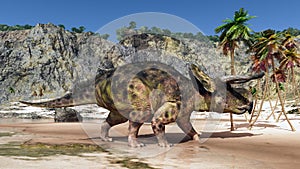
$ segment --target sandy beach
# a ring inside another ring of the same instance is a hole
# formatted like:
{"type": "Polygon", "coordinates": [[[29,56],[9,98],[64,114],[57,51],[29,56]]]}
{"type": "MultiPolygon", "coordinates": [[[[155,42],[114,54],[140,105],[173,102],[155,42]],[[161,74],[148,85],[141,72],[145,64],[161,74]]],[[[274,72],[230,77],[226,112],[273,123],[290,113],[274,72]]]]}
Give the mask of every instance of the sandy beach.
{"type": "MultiPolygon", "coordinates": [[[[297,128],[296,132],[291,132],[285,120],[278,123],[272,123],[264,121],[260,121],[256,123],[252,130],[248,130],[248,122],[241,120],[235,123],[237,130],[232,132],[229,131],[229,122],[222,119],[216,129],[212,132],[203,132],[201,138],[201,143],[185,139],[181,130],[174,124],[167,126],[167,139],[175,145],[170,148],[162,148],[157,146],[149,124],[145,124],[140,131],[140,140],[146,144],[146,147],[140,148],[129,148],[127,145],[127,123],[112,128],[110,134],[114,141],[107,143],[99,140],[99,123],[94,122],[76,123],[55,123],[51,122],[19,123],[9,123],[0,125],[0,132],[15,133],[7,136],[0,137],[0,143],[3,144],[11,142],[21,142],[27,145],[34,145],[38,144],[55,145],[83,144],[98,145],[106,150],[103,152],[83,153],[76,156],[72,156],[60,154],[42,157],[10,156],[0,156],[0,168],[108,168],[131,168],[115,162],[116,159],[128,160],[134,164],[138,162],[154,168],[297,168],[300,164],[300,120],[292,120],[293,125],[297,128]]],[[[206,125],[204,120],[194,120],[193,124],[197,130],[201,131],[206,125]]]]}

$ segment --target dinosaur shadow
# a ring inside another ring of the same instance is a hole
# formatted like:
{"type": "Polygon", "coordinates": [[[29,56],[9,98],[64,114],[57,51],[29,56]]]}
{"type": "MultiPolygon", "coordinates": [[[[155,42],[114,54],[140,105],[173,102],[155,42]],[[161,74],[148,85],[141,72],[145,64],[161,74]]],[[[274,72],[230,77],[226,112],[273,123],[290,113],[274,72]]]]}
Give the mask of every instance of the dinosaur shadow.
{"type": "MultiPolygon", "coordinates": [[[[220,138],[224,139],[229,138],[234,138],[249,137],[261,135],[262,134],[255,134],[246,132],[240,133],[236,133],[229,131],[223,131],[219,132],[202,132],[202,134],[200,136],[201,139],[214,138],[220,138]]],[[[173,144],[184,143],[190,141],[191,139],[190,137],[185,135],[184,133],[166,133],[166,137],[169,143],[173,144]]],[[[157,140],[154,134],[143,134],[138,136],[139,141],[144,143],[147,144],[156,144],[157,142],[157,140]]],[[[123,142],[127,143],[128,139],[127,136],[116,136],[112,137],[113,140],[119,142],[123,142]]],[[[93,139],[101,139],[98,137],[96,138],[90,138],[93,139]]]]}
{"type": "Polygon", "coordinates": [[[201,138],[224,138],[222,139],[229,138],[234,138],[249,137],[261,135],[262,134],[256,134],[245,132],[241,133],[237,133],[229,131],[224,131],[220,132],[203,132],[201,136],[201,138]]]}
{"type": "MultiPolygon", "coordinates": [[[[264,123],[257,123],[253,125],[253,127],[266,128],[275,128],[280,126],[272,124],[264,123]]],[[[248,128],[249,127],[249,123],[243,123],[241,124],[235,124],[235,127],[238,128],[248,128]]]]}

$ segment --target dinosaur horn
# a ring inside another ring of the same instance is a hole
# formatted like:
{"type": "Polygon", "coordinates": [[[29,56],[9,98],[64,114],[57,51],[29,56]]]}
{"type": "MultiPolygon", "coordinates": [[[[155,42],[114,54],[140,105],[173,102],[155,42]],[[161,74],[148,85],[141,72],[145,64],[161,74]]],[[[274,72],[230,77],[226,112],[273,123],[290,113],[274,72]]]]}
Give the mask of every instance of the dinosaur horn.
{"type": "Polygon", "coordinates": [[[233,76],[235,75],[226,76],[222,77],[221,80],[226,83],[232,84],[236,84],[245,83],[251,80],[262,78],[265,74],[264,72],[260,72],[262,73],[255,74],[251,76],[247,76],[237,75],[233,76]]]}

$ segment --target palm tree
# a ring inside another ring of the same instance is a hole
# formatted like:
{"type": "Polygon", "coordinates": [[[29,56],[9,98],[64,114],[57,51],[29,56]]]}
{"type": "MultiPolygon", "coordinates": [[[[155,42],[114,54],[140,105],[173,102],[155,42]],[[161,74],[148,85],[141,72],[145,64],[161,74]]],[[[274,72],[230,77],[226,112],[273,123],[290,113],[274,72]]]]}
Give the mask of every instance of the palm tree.
{"type": "Polygon", "coordinates": [[[255,16],[250,16],[248,15],[248,11],[246,11],[242,8],[240,8],[240,10],[235,12],[233,21],[232,19],[228,19],[224,20],[224,24],[219,26],[215,30],[216,33],[221,33],[220,38],[220,45],[219,45],[222,49],[223,50],[223,54],[227,56],[230,52],[231,64],[231,74],[235,76],[235,72],[234,59],[235,49],[237,48],[240,41],[244,41],[246,43],[245,44],[249,45],[250,39],[250,33],[253,32],[248,26],[246,22],[253,18],[255,18],[255,16]]]}
{"type": "Polygon", "coordinates": [[[279,100],[281,104],[282,112],[285,116],[290,126],[293,131],[295,130],[289,120],[286,114],[284,106],[284,102],[282,97],[281,95],[279,82],[283,81],[285,80],[285,76],[283,71],[277,68],[276,69],[275,60],[276,59],[279,61],[283,60],[286,56],[285,57],[285,52],[286,48],[282,44],[283,40],[282,35],[283,34],[277,33],[273,30],[267,30],[263,32],[262,31],[262,36],[257,39],[255,43],[252,47],[252,51],[255,53],[255,57],[259,58],[260,64],[258,64],[259,68],[266,72],[266,75],[271,67],[273,75],[271,76],[276,85],[277,92],[279,100]]]}
{"type": "MultiPolygon", "coordinates": [[[[244,8],[240,8],[239,11],[235,12],[233,20],[232,19],[228,19],[224,20],[224,24],[219,26],[215,30],[216,33],[221,33],[220,38],[220,42],[219,46],[222,48],[223,54],[227,56],[230,52],[231,66],[231,74],[234,75],[236,74],[235,69],[235,59],[234,61],[235,50],[238,46],[239,41],[243,41],[246,42],[244,43],[249,45],[250,39],[250,33],[253,32],[248,26],[246,22],[253,18],[254,18],[254,16],[250,16],[248,15],[248,11],[245,11],[244,8]]],[[[232,113],[230,113],[231,129],[232,132],[234,130],[232,113]]]]}
{"type": "MultiPolygon", "coordinates": [[[[291,35],[288,33],[285,34],[285,40],[284,38],[283,44],[286,49],[284,53],[286,55],[284,55],[285,57],[281,60],[280,64],[279,69],[284,70],[289,70],[291,71],[292,81],[292,89],[294,96],[296,104],[297,106],[298,102],[297,94],[296,92],[298,91],[298,93],[299,97],[299,91],[297,89],[296,85],[295,74],[295,70],[294,70],[296,66],[300,66],[300,55],[297,50],[298,50],[298,47],[295,41],[295,39],[296,37],[291,35]]],[[[279,120],[280,116],[279,116],[277,120],[279,120]]]]}
{"type": "Polygon", "coordinates": [[[282,68],[291,69],[293,75],[291,76],[294,76],[293,69],[296,65],[299,66],[300,64],[300,55],[297,50],[299,49],[295,40],[297,37],[294,36],[288,33],[284,34],[285,38],[282,43],[285,48],[286,48],[285,52],[285,56],[281,62],[280,65],[281,70],[282,68]]]}
{"type": "MultiPolygon", "coordinates": [[[[264,59],[261,55],[261,53],[265,44],[262,43],[266,36],[268,36],[268,31],[264,31],[264,32],[255,33],[252,37],[253,45],[250,50],[253,54],[252,58],[253,64],[252,69],[253,67],[253,71],[257,73],[263,71],[265,72],[265,77],[264,88],[262,93],[260,106],[258,110],[258,114],[253,122],[252,120],[254,116],[254,109],[252,113],[251,112],[251,117],[249,121],[250,125],[248,126],[251,128],[257,120],[261,112],[262,108],[264,102],[269,89],[269,69],[270,65],[268,59],[264,59]]],[[[255,101],[254,106],[255,108],[258,101],[258,94],[255,95],[255,101]]],[[[258,79],[257,83],[258,89],[260,86],[260,79],[258,79]]]]}

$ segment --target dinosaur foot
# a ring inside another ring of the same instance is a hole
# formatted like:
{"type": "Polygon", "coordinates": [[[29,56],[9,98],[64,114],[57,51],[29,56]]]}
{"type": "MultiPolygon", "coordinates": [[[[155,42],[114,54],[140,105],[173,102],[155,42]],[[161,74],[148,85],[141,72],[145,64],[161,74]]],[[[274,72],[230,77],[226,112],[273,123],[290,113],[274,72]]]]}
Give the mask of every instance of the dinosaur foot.
{"type": "Polygon", "coordinates": [[[101,137],[100,135],[100,139],[105,142],[112,142],[112,138],[110,137],[101,137]]]}
{"type": "Polygon", "coordinates": [[[158,146],[168,148],[168,147],[172,147],[173,145],[174,144],[170,144],[166,141],[161,141],[163,142],[159,142],[158,145],[158,146]]]}
{"type": "Polygon", "coordinates": [[[108,134],[109,130],[111,127],[107,122],[103,122],[100,127],[100,139],[103,141],[107,142],[111,142],[112,140],[112,138],[108,137],[108,134]]]}
{"type": "Polygon", "coordinates": [[[145,147],[146,145],[143,143],[135,142],[137,143],[128,143],[129,148],[130,147],[137,148],[141,147],[145,147]]]}
{"type": "Polygon", "coordinates": [[[196,141],[200,141],[200,138],[199,134],[195,134],[193,137],[193,140],[196,141]]]}
{"type": "Polygon", "coordinates": [[[143,143],[139,142],[138,142],[136,138],[132,138],[130,136],[128,139],[128,146],[131,147],[135,148],[147,146],[143,143]]]}

